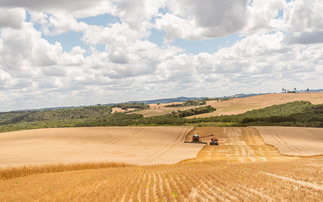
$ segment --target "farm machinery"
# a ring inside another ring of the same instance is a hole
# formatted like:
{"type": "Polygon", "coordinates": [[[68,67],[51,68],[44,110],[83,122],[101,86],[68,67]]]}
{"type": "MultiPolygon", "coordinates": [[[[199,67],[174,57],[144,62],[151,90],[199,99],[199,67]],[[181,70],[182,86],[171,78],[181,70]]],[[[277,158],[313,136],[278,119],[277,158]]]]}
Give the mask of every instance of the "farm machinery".
{"type": "Polygon", "coordinates": [[[211,138],[210,146],[211,145],[219,145],[218,140],[217,138],[211,138]]]}
{"type": "MultiPolygon", "coordinates": [[[[184,143],[196,143],[203,144],[207,144],[207,142],[204,142],[200,141],[200,138],[202,138],[214,136],[213,134],[208,135],[204,136],[199,136],[198,134],[194,134],[192,137],[192,141],[184,141],[184,143]]],[[[219,143],[218,144],[218,139],[216,138],[211,138],[210,146],[211,145],[218,145],[219,143]]]]}

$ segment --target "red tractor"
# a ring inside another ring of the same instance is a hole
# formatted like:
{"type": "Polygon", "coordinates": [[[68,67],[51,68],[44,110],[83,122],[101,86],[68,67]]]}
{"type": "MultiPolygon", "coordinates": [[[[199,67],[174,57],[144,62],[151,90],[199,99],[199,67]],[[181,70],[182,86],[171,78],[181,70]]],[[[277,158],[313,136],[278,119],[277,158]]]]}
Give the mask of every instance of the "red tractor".
{"type": "Polygon", "coordinates": [[[219,145],[218,140],[217,138],[211,138],[210,146],[211,145],[219,145]]]}

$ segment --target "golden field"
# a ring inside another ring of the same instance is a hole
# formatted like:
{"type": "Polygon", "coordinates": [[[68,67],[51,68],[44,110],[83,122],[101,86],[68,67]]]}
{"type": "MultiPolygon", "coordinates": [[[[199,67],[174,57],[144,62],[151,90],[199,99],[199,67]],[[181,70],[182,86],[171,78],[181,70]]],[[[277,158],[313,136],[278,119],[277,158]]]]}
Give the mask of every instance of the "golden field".
{"type": "Polygon", "coordinates": [[[196,144],[185,145],[183,141],[187,133],[194,127],[183,126],[173,127],[106,127],[84,128],[61,128],[41,129],[1,133],[0,138],[0,167],[27,165],[37,165],[59,163],[69,164],[74,163],[116,162],[141,165],[162,164],[173,164],[189,158],[195,158],[197,154],[203,146],[196,144]]]}
{"type": "Polygon", "coordinates": [[[289,102],[300,101],[308,101],[314,104],[323,104],[323,92],[315,92],[311,93],[290,93],[268,94],[243,98],[234,98],[230,100],[220,102],[214,101],[208,101],[206,104],[216,108],[216,111],[211,113],[195,115],[189,117],[191,118],[206,117],[224,115],[228,115],[241,114],[253,110],[260,109],[271,106],[276,105],[284,104],[289,102]]]}
{"type": "MultiPolygon", "coordinates": [[[[181,155],[182,143],[185,139],[190,140],[191,136],[196,133],[202,136],[212,134],[219,139],[220,146],[184,144],[185,151],[190,151],[192,146],[204,147],[193,157],[171,165],[166,165],[166,159],[160,158],[161,164],[141,165],[131,165],[119,163],[106,163],[109,159],[108,154],[104,162],[90,163],[84,162],[80,164],[72,163],[68,161],[63,164],[52,164],[22,167],[4,168],[0,171],[0,201],[7,201],[229,201],[275,201],[279,200],[296,201],[320,201],[323,197],[323,156],[307,157],[281,155],[278,149],[265,143],[260,130],[252,127],[242,128],[227,128],[209,127],[201,128],[177,127],[173,128],[163,127],[140,128],[128,127],[110,128],[78,128],[88,131],[84,133],[74,133],[73,140],[63,136],[64,132],[54,133],[48,132],[52,129],[43,129],[42,134],[46,133],[57,142],[56,133],[61,143],[71,141],[93,153],[90,146],[102,149],[100,142],[106,142],[106,135],[110,134],[108,143],[103,146],[112,148],[114,142],[124,143],[128,148],[127,153],[138,152],[130,148],[132,144],[141,144],[144,138],[139,138],[145,135],[156,134],[151,143],[156,143],[155,147],[146,148],[145,154],[163,153],[164,149],[170,151],[178,145],[181,149],[170,152],[169,158],[174,158],[181,155]],[[122,136],[113,136],[112,131],[118,134],[117,130],[123,131],[122,136]],[[78,136],[82,140],[77,140],[78,136]]],[[[18,138],[16,132],[10,133],[13,139],[11,143],[13,148],[14,140],[25,142],[32,135],[30,131],[23,131],[18,138]]],[[[289,143],[285,133],[272,129],[279,137],[281,134],[287,145],[295,146],[293,142],[289,143]]],[[[323,135],[323,129],[317,129],[321,131],[307,132],[317,137],[323,135]]],[[[41,141],[41,137],[34,134],[34,140],[41,141]]],[[[299,148],[307,152],[306,147],[307,142],[303,141],[304,148],[299,148]]],[[[68,137],[71,130],[66,127],[65,133],[68,137]]],[[[290,130],[294,133],[298,128],[284,128],[290,130]]],[[[5,156],[2,149],[0,155],[2,161],[5,156]]],[[[91,154],[101,157],[100,152],[91,154]]],[[[202,138],[202,141],[209,141],[209,138],[202,138]]],[[[36,151],[31,151],[39,156],[36,151]]],[[[7,142],[11,138],[7,136],[7,142]]],[[[147,157],[147,162],[151,161],[147,157]]]]}
{"type": "MultiPolygon", "coordinates": [[[[216,109],[216,111],[209,113],[202,114],[186,117],[187,118],[209,117],[213,116],[228,115],[241,114],[251,110],[260,109],[271,106],[275,105],[284,104],[289,102],[300,101],[302,100],[311,102],[313,104],[323,104],[323,92],[312,92],[310,93],[288,93],[268,94],[255,96],[251,97],[241,98],[234,98],[229,100],[221,101],[207,101],[206,105],[210,105],[216,109]]],[[[169,114],[173,111],[182,110],[186,110],[191,108],[195,108],[197,106],[175,107],[165,107],[165,106],[173,103],[168,103],[166,104],[150,104],[150,109],[139,111],[133,112],[135,113],[144,115],[146,117],[169,114]]]]}

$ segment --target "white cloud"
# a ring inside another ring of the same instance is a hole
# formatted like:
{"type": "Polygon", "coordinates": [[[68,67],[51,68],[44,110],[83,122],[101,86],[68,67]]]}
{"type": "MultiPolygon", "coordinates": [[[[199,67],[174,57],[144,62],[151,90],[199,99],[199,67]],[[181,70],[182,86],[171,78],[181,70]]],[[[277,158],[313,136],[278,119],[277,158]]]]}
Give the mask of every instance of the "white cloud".
{"type": "Polygon", "coordinates": [[[247,16],[248,16],[247,23],[243,30],[246,32],[251,32],[261,30],[268,30],[266,31],[275,30],[279,29],[277,30],[285,29],[286,24],[284,23],[283,16],[278,16],[284,14],[283,12],[286,7],[286,3],[287,4],[285,0],[253,0],[251,5],[248,8],[247,16]]]}
{"type": "Polygon", "coordinates": [[[126,24],[115,23],[110,27],[89,26],[87,30],[85,30],[84,35],[82,40],[91,45],[92,44],[107,44],[107,49],[109,49],[113,47],[120,47],[124,48],[125,47],[130,43],[135,43],[137,39],[138,40],[142,39],[142,37],[141,33],[137,31],[132,29],[126,24]]]}
{"type": "MultiPolygon", "coordinates": [[[[158,10],[166,5],[166,1],[155,0],[151,1],[143,0],[118,0],[116,4],[116,11],[122,22],[128,25],[132,29],[137,30],[142,33],[147,32],[147,29],[150,29],[152,25],[151,20],[158,15],[158,10]]],[[[147,37],[148,32],[147,34],[142,36],[147,37]]]]}
{"type": "Polygon", "coordinates": [[[184,38],[194,40],[207,38],[220,37],[240,31],[245,26],[247,18],[247,8],[248,0],[229,0],[225,1],[217,0],[207,0],[202,2],[191,0],[182,0],[178,1],[169,1],[168,3],[169,9],[173,12],[162,16],[156,20],[156,27],[165,31],[168,40],[175,38],[184,38]]]}
{"type": "Polygon", "coordinates": [[[285,17],[286,21],[289,23],[290,27],[291,30],[295,32],[310,32],[320,30],[322,30],[323,26],[323,13],[321,12],[323,8],[323,2],[319,0],[308,1],[302,0],[297,0],[299,1],[295,1],[288,3],[288,7],[285,12],[286,16],[285,17]]]}
{"type": "Polygon", "coordinates": [[[145,0],[91,1],[36,1],[0,0],[0,83],[0,111],[21,108],[35,108],[53,106],[80,105],[150,99],[180,96],[219,96],[239,93],[279,91],[282,87],[303,89],[310,88],[320,88],[322,84],[323,63],[322,34],[322,2],[318,0],[307,2],[303,0],[287,2],[283,0],[254,0],[249,6],[247,0],[205,1],[182,0],[176,1],[145,0]],[[189,54],[168,42],[176,38],[195,40],[231,35],[237,33],[243,36],[240,40],[213,53],[189,54]],[[57,35],[69,31],[80,32],[83,36],[80,42],[68,52],[62,50],[64,45],[58,42],[51,44],[42,35],[57,35]],[[93,26],[77,20],[82,17],[99,15],[105,13],[119,17],[121,21],[104,26],[93,26]],[[165,34],[166,42],[159,46],[147,40],[152,27],[165,34]],[[2,17],[19,16],[11,21],[1,21],[2,17]],[[25,8],[30,15],[30,23],[24,22],[26,19],[25,8]],[[105,46],[104,50],[96,47],[105,46]],[[91,51],[86,50],[86,44],[91,51]],[[40,26],[39,30],[34,28],[40,26]]]}
{"type": "Polygon", "coordinates": [[[323,2],[319,0],[308,1],[301,0],[295,1],[288,3],[285,12],[284,20],[285,20],[288,26],[288,34],[286,37],[286,41],[289,43],[303,44],[322,43],[323,41],[322,32],[323,34],[323,12],[322,14],[323,6],[323,2]]]}
{"type": "Polygon", "coordinates": [[[0,27],[6,27],[16,29],[20,29],[26,17],[26,14],[24,9],[20,8],[13,8],[9,9],[3,8],[0,7],[0,27]]]}
{"type": "Polygon", "coordinates": [[[21,7],[30,9],[34,10],[57,11],[76,11],[85,10],[85,9],[94,7],[98,5],[101,5],[102,0],[90,0],[92,1],[84,0],[68,0],[70,1],[62,0],[58,0],[54,1],[50,0],[27,0],[29,1],[23,0],[0,0],[0,5],[3,7],[21,7]]]}

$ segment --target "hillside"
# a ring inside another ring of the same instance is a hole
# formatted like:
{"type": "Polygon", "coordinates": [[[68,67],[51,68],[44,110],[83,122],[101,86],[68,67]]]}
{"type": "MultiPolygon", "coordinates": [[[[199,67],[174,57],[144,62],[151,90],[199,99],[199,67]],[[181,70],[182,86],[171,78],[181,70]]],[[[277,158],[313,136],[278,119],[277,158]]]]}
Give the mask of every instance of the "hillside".
{"type": "Polygon", "coordinates": [[[276,105],[284,104],[289,102],[300,101],[308,101],[314,104],[323,104],[323,92],[314,92],[310,93],[291,93],[269,94],[261,95],[252,97],[240,98],[232,98],[234,99],[219,102],[215,100],[216,101],[208,101],[206,105],[210,105],[218,110],[211,113],[203,114],[192,116],[190,118],[206,117],[215,116],[226,115],[241,114],[251,110],[260,109],[271,106],[276,105]]]}
{"type": "MultiPolygon", "coordinates": [[[[251,110],[260,109],[271,106],[275,105],[284,104],[289,102],[300,101],[308,101],[314,104],[323,104],[323,92],[313,92],[307,93],[301,92],[303,93],[290,93],[268,94],[260,95],[248,97],[240,98],[230,98],[222,99],[207,101],[206,106],[209,105],[217,109],[215,112],[202,114],[191,116],[188,118],[196,118],[216,116],[224,115],[228,115],[241,114],[251,110]]],[[[140,111],[134,113],[141,114],[145,117],[157,116],[171,113],[172,111],[183,110],[194,108],[193,106],[179,107],[164,107],[172,103],[158,104],[149,104],[151,108],[140,111]]]]}
{"type": "Polygon", "coordinates": [[[278,94],[263,95],[252,97],[232,99],[233,100],[209,101],[204,105],[185,106],[182,104],[169,105],[163,104],[148,105],[143,103],[119,104],[112,106],[99,105],[95,106],[66,109],[62,109],[38,111],[24,111],[0,113],[0,132],[5,132],[19,130],[45,128],[70,127],[119,126],[156,126],[161,125],[176,126],[183,125],[206,126],[242,126],[261,125],[323,127],[323,118],[322,105],[314,105],[323,103],[323,92],[319,93],[278,94]],[[136,109],[136,112],[126,113],[111,113],[113,107],[118,107],[121,109],[136,109]],[[296,100],[307,100],[301,102],[296,100]],[[146,117],[142,114],[150,115],[146,117]]]}

